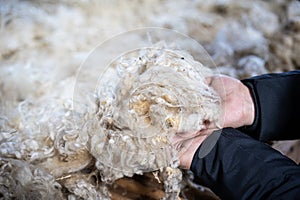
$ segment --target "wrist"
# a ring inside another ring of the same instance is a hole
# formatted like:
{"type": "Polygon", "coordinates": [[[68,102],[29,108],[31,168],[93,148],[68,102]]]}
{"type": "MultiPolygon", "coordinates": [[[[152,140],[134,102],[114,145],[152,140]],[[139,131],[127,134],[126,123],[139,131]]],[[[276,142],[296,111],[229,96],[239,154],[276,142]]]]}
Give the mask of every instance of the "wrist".
{"type": "Polygon", "coordinates": [[[255,108],[253,98],[250,91],[248,87],[244,85],[242,85],[242,87],[243,93],[242,91],[244,101],[243,110],[243,119],[244,125],[248,126],[253,124],[255,117],[255,108]]]}

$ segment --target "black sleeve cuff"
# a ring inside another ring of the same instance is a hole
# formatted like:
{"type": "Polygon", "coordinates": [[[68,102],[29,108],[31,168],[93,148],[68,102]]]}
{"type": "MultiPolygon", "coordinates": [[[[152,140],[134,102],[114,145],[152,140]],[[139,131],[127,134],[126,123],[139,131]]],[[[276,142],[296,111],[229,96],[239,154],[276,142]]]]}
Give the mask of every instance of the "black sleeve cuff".
{"type": "Polygon", "coordinates": [[[251,94],[255,105],[255,122],[250,126],[243,127],[238,129],[246,133],[250,136],[261,141],[282,140],[299,139],[300,137],[297,131],[298,129],[300,110],[300,71],[290,71],[292,72],[267,74],[250,78],[248,79],[242,80],[242,83],[249,88],[251,94]]]}
{"type": "Polygon", "coordinates": [[[257,93],[255,90],[255,88],[251,82],[247,79],[243,80],[240,81],[249,89],[249,90],[254,103],[255,112],[255,116],[254,121],[252,124],[252,125],[241,127],[238,129],[245,133],[254,138],[258,140],[259,139],[259,135],[260,123],[259,125],[260,119],[260,112],[261,112],[258,98],[257,93]]]}

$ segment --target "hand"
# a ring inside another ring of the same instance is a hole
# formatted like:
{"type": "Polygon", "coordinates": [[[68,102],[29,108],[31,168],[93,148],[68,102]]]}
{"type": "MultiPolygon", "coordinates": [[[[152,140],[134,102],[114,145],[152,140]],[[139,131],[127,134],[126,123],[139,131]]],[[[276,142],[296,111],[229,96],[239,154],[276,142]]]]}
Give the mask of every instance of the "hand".
{"type": "MultiPolygon", "coordinates": [[[[248,125],[250,125],[254,122],[255,112],[254,104],[249,90],[240,80],[229,77],[222,75],[217,76],[213,76],[208,78],[207,79],[208,84],[220,95],[221,99],[221,114],[219,120],[218,125],[222,127],[222,128],[227,127],[231,127],[236,128],[248,125]]],[[[217,124],[211,124],[209,128],[213,128],[217,127],[217,124]]]]}
{"type": "Polygon", "coordinates": [[[208,84],[220,95],[221,101],[221,112],[219,120],[217,123],[211,123],[207,129],[202,130],[195,132],[190,132],[178,133],[173,137],[172,142],[173,146],[177,149],[181,168],[189,169],[196,151],[200,145],[213,131],[219,129],[221,125],[221,127],[231,127],[235,128],[247,125],[251,125],[254,121],[255,111],[254,104],[250,92],[246,86],[240,81],[236,79],[226,76],[214,76],[207,78],[208,84]]]}
{"type": "Polygon", "coordinates": [[[200,145],[215,129],[206,129],[201,131],[195,132],[190,132],[176,133],[172,139],[172,144],[174,148],[178,151],[178,156],[180,160],[180,167],[184,169],[190,169],[190,166],[192,162],[194,155],[196,151],[200,145]]]}

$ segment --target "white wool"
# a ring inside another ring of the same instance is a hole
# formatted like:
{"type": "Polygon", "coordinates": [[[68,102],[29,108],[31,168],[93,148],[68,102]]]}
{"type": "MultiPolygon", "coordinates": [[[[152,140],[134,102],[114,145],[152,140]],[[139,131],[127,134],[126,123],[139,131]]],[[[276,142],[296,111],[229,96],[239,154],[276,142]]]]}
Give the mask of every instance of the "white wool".
{"type": "MultiPolygon", "coordinates": [[[[258,1],[235,1],[231,0],[197,1],[136,1],[36,1],[0,0],[0,154],[1,158],[0,183],[17,187],[0,187],[1,193],[8,199],[15,193],[16,198],[36,198],[40,199],[59,198],[61,189],[57,182],[68,188],[67,194],[69,198],[97,198],[96,190],[101,198],[110,198],[105,186],[97,186],[87,178],[74,175],[92,164],[94,157],[91,153],[93,149],[103,149],[104,137],[92,137],[97,134],[103,134],[99,121],[86,113],[91,113],[95,107],[79,106],[74,109],[72,100],[77,71],[92,49],[107,39],[118,33],[139,27],[152,26],[162,26],[171,28],[193,37],[198,41],[205,42],[205,46],[211,54],[216,64],[221,67],[213,71],[239,78],[259,74],[272,70],[279,71],[288,64],[289,69],[299,64],[299,22],[299,1],[293,1],[289,4],[286,15],[292,22],[292,30],[287,34],[279,31],[278,36],[282,41],[269,37],[276,31],[281,14],[271,7],[282,8],[278,3],[262,3],[258,1]],[[63,182],[71,174],[73,179],[69,183],[63,182]],[[274,51],[268,48],[270,44],[274,45],[274,51]],[[29,187],[33,189],[34,193],[28,191],[29,187]],[[52,196],[58,193],[58,197],[52,196]]],[[[174,176],[166,176],[163,182],[170,197],[176,197],[182,174],[174,168],[174,176]]],[[[95,164],[99,171],[105,177],[121,177],[125,175],[132,176],[133,173],[142,173],[144,169],[114,172],[99,161],[95,164]]],[[[159,152],[156,156],[146,151],[146,159],[137,160],[145,165],[154,163],[155,157],[159,163],[152,169],[170,164],[171,160],[159,152]]],[[[142,144],[138,144],[124,133],[118,142],[112,139],[107,141],[115,151],[121,150],[113,145],[123,140],[134,153],[142,144]]],[[[202,126],[196,121],[198,115],[189,115],[184,127],[195,125],[202,126]]],[[[89,83],[89,78],[99,72],[91,70],[81,81],[89,83]]],[[[153,146],[158,145],[162,142],[152,138],[153,146]]],[[[157,103],[165,104],[163,99],[157,98],[157,103]]],[[[93,103],[95,99],[83,96],[93,103]]],[[[213,119],[214,115],[207,115],[208,118],[213,119]]],[[[175,167],[179,161],[174,159],[175,167]]],[[[105,67],[99,66],[100,72],[105,67]]],[[[131,163],[120,163],[124,166],[131,163]]]]}
{"type": "Polygon", "coordinates": [[[270,36],[277,32],[279,29],[280,28],[278,16],[271,11],[270,11],[263,6],[258,4],[259,5],[253,5],[247,17],[245,15],[244,17],[245,23],[251,23],[255,29],[259,30],[261,32],[265,35],[270,36]],[[248,22],[249,20],[250,18],[250,22],[248,22]]]}
{"type": "Polygon", "coordinates": [[[55,181],[54,177],[43,170],[20,160],[1,158],[0,161],[0,169],[1,167],[0,176],[0,183],[1,181],[0,190],[1,194],[7,199],[15,199],[13,198],[22,199],[50,199],[62,199],[62,194],[60,190],[61,189],[61,185],[55,181]]]}
{"type": "Polygon", "coordinates": [[[267,46],[267,42],[266,40],[260,32],[250,26],[245,26],[240,24],[240,23],[235,22],[233,23],[226,24],[218,34],[216,38],[216,43],[224,43],[229,46],[234,50],[232,51],[247,51],[255,49],[255,53],[256,53],[263,56],[266,52],[267,46]]]}
{"type": "Polygon", "coordinates": [[[299,18],[300,16],[300,3],[299,1],[293,0],[288,6],[288,19],[299,18]]]}
{"type": "Polygon", "coordinates": [[[172,147],[170,140],[177,132],[194,131],[205,129],[205,123],[217,123],[220,111],[220,100],[217,94],[207,85],[205,78],[213,74],[208,68],[197,62],[185,52],[158,44],[147,48],[134,51],[123,55],[113,63],[102,76],[98,84],[97,105],[98,129],[91,137],[91,154],[97,159],[96,166],[101,172],[102,181],[110,182],[122,177],[157,170],[171,170],[166,177],[165,186],[167,197],[173,199],[180,193],[181,172],[177,169],[179,165],[177,150],[172,147]]]}
{"type": "Polygon", "coordinates": [[[240,77],[251,75],[249,76],[255,76],[268,73],[265,67],[265,61],[259,57],[258,56],[250,55],[248,56],[246,56],[240,59],[237,65],[238,65],[238,73],[240,77]]]}

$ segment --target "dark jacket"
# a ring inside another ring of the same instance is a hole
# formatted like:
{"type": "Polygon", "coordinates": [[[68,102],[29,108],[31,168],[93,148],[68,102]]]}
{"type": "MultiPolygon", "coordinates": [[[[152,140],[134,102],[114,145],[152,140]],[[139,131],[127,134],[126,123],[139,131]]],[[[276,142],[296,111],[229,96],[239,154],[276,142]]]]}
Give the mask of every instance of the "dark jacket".
{"type": "Polygon", "coordinates": [[[274,74],[268,74],[243,80],[242,81],[250,90],[255,103],[255,110],[256,114],[254,124],[248,127],[242,127],[238,129],[228,128],[224,128],[219,139],[216,144],[208,154],[203,158],[199,158],[200,146],[194,156],[191,166],[191,170],[202,180],[204,184],[210,188],[222,199],[291,199],[300,199],[300,166],[268,145],[262,142],[271,140],[300,139],[300,71],[295,71],[291,72],[274,74]]]}

